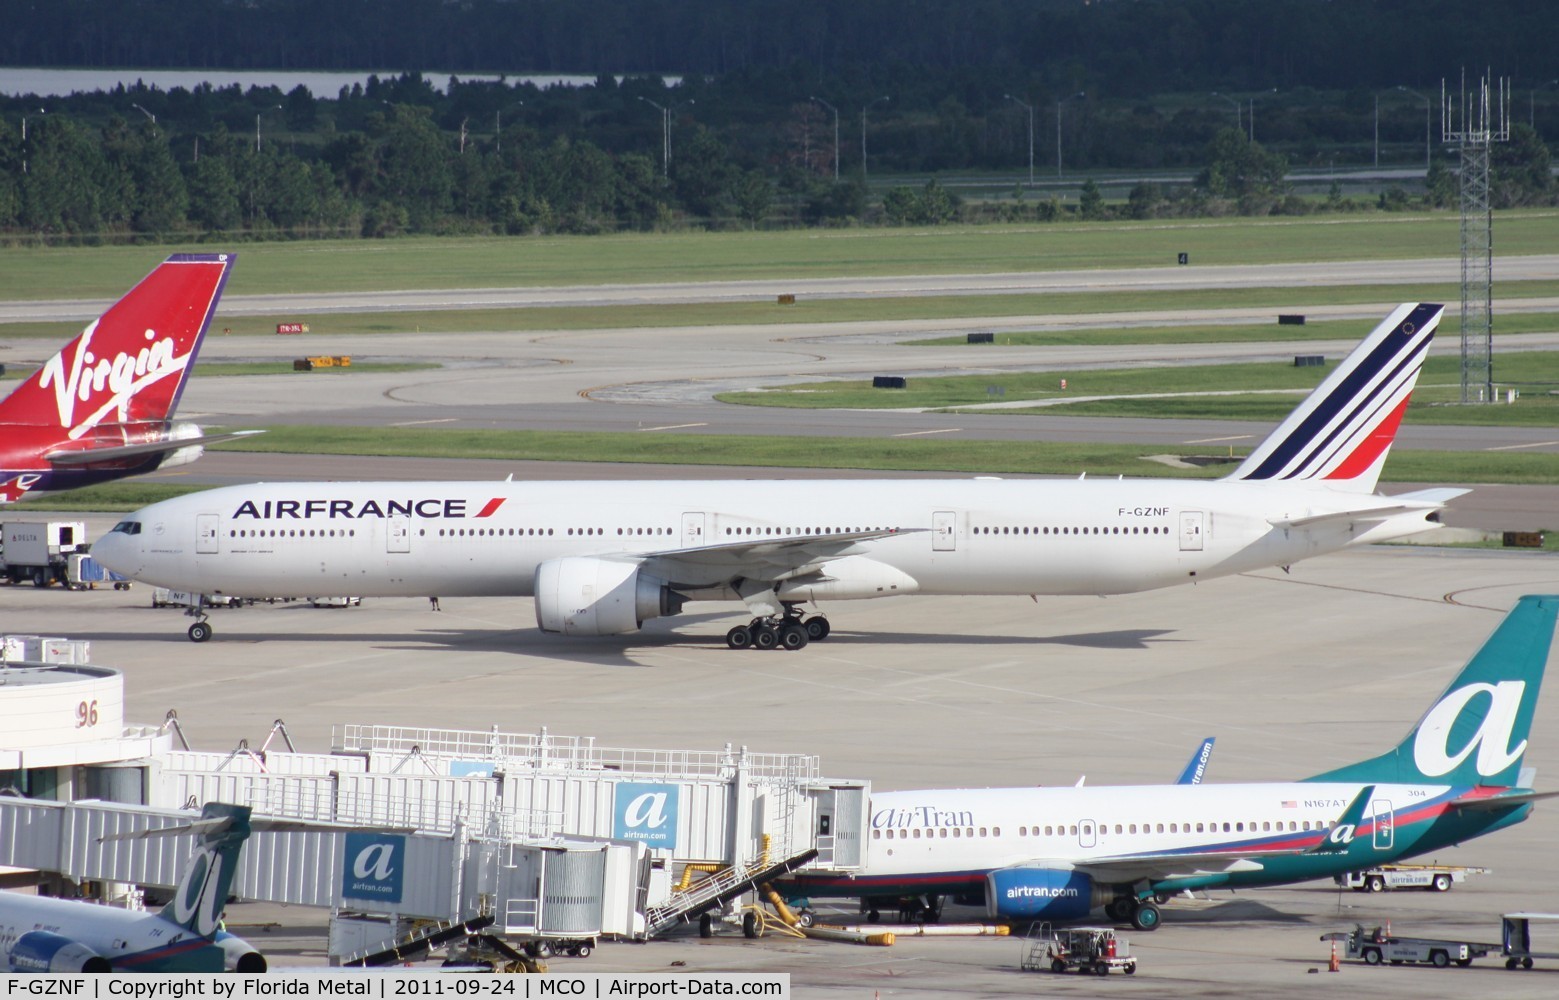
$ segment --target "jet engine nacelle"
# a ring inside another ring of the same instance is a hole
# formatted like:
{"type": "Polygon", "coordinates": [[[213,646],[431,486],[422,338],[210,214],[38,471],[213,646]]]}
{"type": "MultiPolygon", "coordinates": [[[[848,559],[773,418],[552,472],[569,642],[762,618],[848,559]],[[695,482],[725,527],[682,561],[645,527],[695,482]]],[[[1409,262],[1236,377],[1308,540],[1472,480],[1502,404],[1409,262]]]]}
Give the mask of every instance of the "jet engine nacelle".
{"type": "Polygon", "coordinates": [[[20,936],[12,947],[10,961],[12,972],[44,974],[108,973],[112,971],[110,962],[87,946],[58,934],[45,931],[32,931],[20,936]]]}
{"type": "MultiPolygon", "coordinates": [[[[167,452],[158,466],[159,470],[193,463],[203,455],[204,449],[202,445],[193,445],[167,452]]],[[[182,422],[173,424],[169,429],[168,436],[169,441],[187,440],[200,438],[204,433],[201,427],[192,423],[182,422]]]]}
{"type": "Polygon", "coordinates": [[[1027,867],[1018,867],[993,871],[987,876],[986,903],[988,915],[996,918],[1022,920],[1069,920],[1085,918],[1091,910],[1108,902],[1111,897],[1088,876],[1074,871],[1027,867]]]}
{"type": "Polygon", "coordinates": [[[635,631],[649,618],[679,613],[686,599],[660,580],[643,575],[637,563],[588,557],[565,557],[544,562],[537,568],[534,588],[537,623],[543,631],[574,635],[613,635],[635,631]]]}
{"type": "Polygon", "coordinates": [[[221,931],[217,936],[214,944],[223,951],[225,971],[246,974],[266,973],[268,966],[266,958],[242,938],[221,931]]]}

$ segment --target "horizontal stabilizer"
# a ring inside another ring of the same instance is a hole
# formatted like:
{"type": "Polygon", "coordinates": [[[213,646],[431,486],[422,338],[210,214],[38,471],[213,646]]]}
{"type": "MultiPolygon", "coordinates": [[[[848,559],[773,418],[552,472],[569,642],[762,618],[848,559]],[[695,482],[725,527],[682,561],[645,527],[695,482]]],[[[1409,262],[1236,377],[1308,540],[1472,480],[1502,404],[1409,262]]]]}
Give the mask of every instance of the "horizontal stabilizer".
{"type": "Polygon", "coordinates": [[[55,466],[82,465],[166,453],[190,447],[199,447],[263,434],[264,430],[246,430],[178,439],[166,439],[127,445],[104,447],[87,447],[56,450],[45,455],[45,459],[55,466]]]}
{"type": "Polygon", "coordinates": [[[1476,811],[1491,811],[1529,803],[1543,799],[1559,796],[1559,791],[1551,792],[1539,792],[1529,789],[1512,789],[1491,795],[1470,795],[1459,798],[1450,802],[1449,807],[1454,809],[1476,811]]]}
{"type": "Polygon", "coordinates": [[[1306,528],[1331,523],[1342,523],[1384,520],[1397,515],[1412,513],[1426,513],[1441,509],[1442,504],[1431,502],[1402,502],[1386,505],[1363,507],[1286,519],[1269,519],[1268,523],[1277,528],[1306,528]]]}

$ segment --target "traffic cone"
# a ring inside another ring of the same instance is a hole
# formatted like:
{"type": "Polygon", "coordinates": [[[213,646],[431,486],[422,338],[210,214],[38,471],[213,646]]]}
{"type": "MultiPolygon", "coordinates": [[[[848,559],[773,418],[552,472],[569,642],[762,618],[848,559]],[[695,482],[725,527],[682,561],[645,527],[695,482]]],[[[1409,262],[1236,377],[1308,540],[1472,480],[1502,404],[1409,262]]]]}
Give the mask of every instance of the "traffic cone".
{"type": "Polygon", "coordinates": [[[1390,919],[1388,918],[1385,924],[1385,936],[1389,939],[1392,935],[1390,919]]]}
{"type": "Polygon", "coordinates": [[[1327,971],[1335,973],[1340,971],[1340,963],[1336,939],[1331,942],[1331,952],[1327,971]]]}

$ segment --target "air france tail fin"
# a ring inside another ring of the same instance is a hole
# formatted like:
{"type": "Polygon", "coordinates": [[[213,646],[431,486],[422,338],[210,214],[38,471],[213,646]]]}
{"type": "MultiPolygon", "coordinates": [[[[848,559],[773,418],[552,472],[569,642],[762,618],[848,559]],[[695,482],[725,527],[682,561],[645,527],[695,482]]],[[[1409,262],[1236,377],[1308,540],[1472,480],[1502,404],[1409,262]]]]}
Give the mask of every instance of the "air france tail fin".
{"type": "Polygon", "coordinates": [[[1395,309],[1230,476],[1229,480],[1321,480],[1347,491],[1373,493],[1445,306],[1431,303],[1407,303],[1395,309]]]}
{"type": "Polygon", "coordinates": [[[1306,779],[1310,781],[1511,787],[1520,782],[1524,755],[1559,612],[1559,596],[1524,596],[1398,747],[1380,756],[1306,779]]]}
{"type": "Polygon", "coordinates": [[[0,402],[0,423],[58,426],[72,439],[79,439],[101,425],[144,425],[165,422],[176,408],[187,374],[197,354],[237,254],[173,254],[0,402]]]}

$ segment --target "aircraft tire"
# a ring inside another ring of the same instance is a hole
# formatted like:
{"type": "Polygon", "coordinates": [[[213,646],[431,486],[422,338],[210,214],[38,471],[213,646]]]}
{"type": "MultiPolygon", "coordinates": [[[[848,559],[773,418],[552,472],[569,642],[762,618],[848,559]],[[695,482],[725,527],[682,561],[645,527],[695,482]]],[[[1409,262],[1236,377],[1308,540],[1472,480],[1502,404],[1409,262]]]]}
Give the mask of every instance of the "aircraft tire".
{"type": "Polygon", "coordinates": [[[1162,921],[1162,913],[1156,904],[1145,901],[1136,907],[1131,914],[1131,924],[1137,931],[1150,932],[1158,929],[1162,921]]]}
{"type": "Polygon", "coordinates": [[[765,625],[761,625],[751,628],[752,647],[763,650],[772,650],[779,644],[779,636],[777,630],[765,625]]]}
{"type": "Polygon", "coordinates": [[[208,641],[212,634],[212,629],[210,625],[204,622],[196,622],[190,626],[187,633],[191,642],[202,643],[208,641]]]}
{"type": "Polygon", "coordinates": [[[806,629],[800,624],[790,624],[782,627],[779,636],[780,645],[786,650],[798,650],[804,648],[809,643],[809,637],[806,629]]]}
{"type": "Polygon", "coordinates": [[[820,641],[827,638],[830,633],[831,629],[828,619],[821,616],[814,616],[805,620],[802,624],[806,631],[810,641],[820,641]]]}
{"type": "Polygon", "coordinates": [[[726,636],[726,641],[729,648],[734,649],[745,649],[753,645],[753,634],[748,626],[738,626],[729,630],[726,636]]]}

